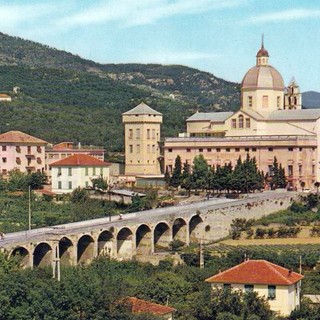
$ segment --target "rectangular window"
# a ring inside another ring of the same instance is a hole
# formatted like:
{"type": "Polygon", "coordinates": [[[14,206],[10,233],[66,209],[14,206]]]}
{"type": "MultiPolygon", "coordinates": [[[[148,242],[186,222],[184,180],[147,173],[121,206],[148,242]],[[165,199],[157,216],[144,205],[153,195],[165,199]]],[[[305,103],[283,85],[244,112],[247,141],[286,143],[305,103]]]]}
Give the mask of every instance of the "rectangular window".
{"type": "Polygon", "coordinates": [[[151,138],[150,133],[150,129],[147,129],[147,139],[150,139],[151,138]]]}
{"type": "Polygon", "coordinates": [[[100,167],[100,175],[103,176],[103,167],[100,167]]]}
{"type": "Polygon", "coordinates": [[[225,283],[224,285],[223,283],[223,289],[226,290],[230,289],[231,288],[231,284],[229,284],[225,283]]]}
{"type": "Polygon", "coordinates": [[[207,152],[211,152],[211,148],[209,148],[208,147],[207,152]]]}
{"type": "Polygon", "coordinates": [[[17,164],[21,164],[21,159],[18,157],[16,157],[16,162],[17,164]]]}
{"type": "Polygon", "coordinates": [[[140,128],[137,128],[136,131],[136,139],[140,139],[140,128]]]}
{"type": "Polygon", "coordinates": [[[299,147],[299,151],[302,151],[304,149],[301,147],[299,147]]]}
{"type": "Polygon", "coordinates": [[[62,173],[62,170],[60,166],[58,169],[58,175],[59,177],[62,173]]]}
{"type": "Polygon", "coordinates": [[[129,139],[133,139],[133,129],[129,129],[128,139],[129,137],[129,139]]]}
{"type": "Polygon", "coordinates": [[[249,148],[245,148],[245,152],[249,152],[249,148]]]}
{"type": "Polygon", "coordinates": [[[226,148],[226,152],[230,152],[230,148],[226,148]]]}
{"type": "Polygon", "coordinates": [[[235,152],[240,152],[240,148],[235,148],[235,152]]]}
{"type": "Polygon", "coordinates": [[[171,153],[172,152],[172,148],[169,148],[168,151],[169,152],[171,153]]]}
{"type": "Polygon", "coordinates": [[[31,152],[31,146],[28,146],[27,149],[28,154],[32,153],[31,152]]]}
{"type": "Polygon", "coordinates": [[[270,147],[269,146],[268,151],[272,152],[274,150],[272,149],[274,148],[270,147]]]}
{"type": "Polygon", "coordinates": [[[258,150],[256,148],[252,148],[252,152],[256,152],[258,150]]]}
{"type": "Polygon", "coordinates": [[[42,150],[40,146],[37,146],[37,152],[40,153],[42,152],[42,150]]]}
{"type": "Polygon", "coordinates": [[[312,175],[315,175],[315,165],[312,165],[312,175]]]}
{"type": "Polygon", "coordinates": [[[264,108],[268,108],[268,96],[262,96],[262,107],[264,108]]]}
{"type": "Polygon", "coordinates": [[[231,126],[234,130],[236,127],[236,119],[232,119],[231,126]]]}
{"type": "Polygon", "coordinates": [[[253,292],[254,286],[252,285],[244,285],[244,288],[246,293],[253,292]]]}
{"type": "Polygon", "coordinates": [[[89,182],[87,180],[85,183],[85,187],[88,188],[89,186],[89,182]]]}
{"type": "Polygon", "coordinates": [[[268,285],[268,298],[269,300],[273,300],[276,299],[276,286],[272,285],[268,285]]]}
{"type": "Polygon", "coordinates": [[[72,168],[68,168],[68,176],[72,176],[72,168]]]}
{"type": "Polygon", "coordinates": [[[250,107],[251,109],[252,105],[252,96],[248,96],[248,107],[250,107]]]}
{"type": "Polygon", "coordinates": [[[96,174],[96,167],[93,167],[93,176],[97,175],[96,174]]]}
{"type": "Polygon", "coordinates": [[[291,176],[293,175],[293,165],[288,165],[288,175],[291,176]]]}
{"type": "Polygon", "coordinates": [[[188,148],[187,147],[186,152],[191,152],[191,150],[192,149],[188,148]]]}
{"type": "Polygon", "coordinates": [[[289,147],[288,150],[288,151],[292,152],[293,151],[293,147],[289,147]]]}
{"type": "Polygon", "coordinates": [[[62,189],[62,182],[60,181],[58,181],[58,189],[62,189]]]}
{"type": "Polygon", "coordinates": [[[298,169],[299,167],[299,176],[302,176],[303,170],[302,166],[300,163],[298,169]]]}
{"type": "Polygon", "coordinates": [[[136,152],[139,153],[140,153],[140,144],[137,144],[136,147],[136,152]]]}
{"type": "Polygon", "coordinates": [[[203,152],[203,148],[199,148],[199,152],[203,152]]]}
{"type": "Polygon", "coordinates": [[[6,146],[2,146],[2,151],[6,151],[7,150],[6,146]]]}
{"type": "Polygon", "coordinates": [[[89,174],[89,168],[87,167],[85,167],[85,176],[88,176],[89,174]]]}
{"type": "Polygon", "coordinates": [[[21,152],[21,147],[20,146],[16,146],[16,152],[19,153],[21,152]]]}
{"type": "Polygon", "coordinates": [[[152,139],[155,139],[156,138],[155,129],[152,129],[152,139]]]}
{"type": "Polygon", "coordinates": [[[133,153],[133,145],[129,145],[129,153],[133,153]]]}
{"type": "Polygon", "coordinates": [[[7,158],[5,157],[3,157],[2,160],[3,163],[6,163],[7,162],[7,158]]]}
{"type": "Polygon", "coordinates": [[[281,97],[279,96],[277,96],[277,108],[279,111],[280,107],[280,103],[281,99],[280,101],[281,97]]]}
{"type": "Polygon", "coordinates": [[[221,148],[216,148],[216,152],[221,152],[221,148]]]}
{"type": "Polygon", "coordinates": [[[245,121],[246,128],[250,128],[251,124],[250,122],[250,118],[246,118],[245,121]]]}
{"type": "Polygon", "coordinates": [[[69,181],[68,184],[68,189],[71,190],[72,190],[72,181],[69,181]]]}

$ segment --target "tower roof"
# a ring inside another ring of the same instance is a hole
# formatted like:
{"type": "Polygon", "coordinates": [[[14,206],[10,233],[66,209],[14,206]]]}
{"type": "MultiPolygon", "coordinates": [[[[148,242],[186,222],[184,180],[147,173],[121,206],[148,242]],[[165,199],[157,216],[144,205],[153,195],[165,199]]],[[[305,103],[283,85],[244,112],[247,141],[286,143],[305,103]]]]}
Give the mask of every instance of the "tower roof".
{"type": "Polygon", "coordinates": [[[257,53],[256,57],[269,57],[268,51],[264,48],[264,35],[262,35],[261,47],[259,51],[257,53]]]}
{"type": "Polygon", "coordinates": [[[142,101],[139,105],[132,109],[122,114],[125,115],[162,115],[161,113],[153,109],[143,102],[142,101]]]}

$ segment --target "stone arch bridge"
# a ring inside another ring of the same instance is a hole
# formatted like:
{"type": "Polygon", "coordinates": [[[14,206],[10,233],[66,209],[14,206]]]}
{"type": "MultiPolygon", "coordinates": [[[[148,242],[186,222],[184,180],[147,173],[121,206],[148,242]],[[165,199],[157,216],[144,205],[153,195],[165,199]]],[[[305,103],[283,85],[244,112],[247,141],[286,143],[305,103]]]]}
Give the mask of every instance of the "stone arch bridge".
{"type": "Polygon", "coordinates": [[[62,265],[75,265],[89,262],[97,256],[105,255],[118,260],[131,259],[137,255],[150,255],[167,248],[172,240],[179,240],[188,245],[193,242],[197,242],[201,239],[205,242],[213,241],[228,235],[231,222],[235,218],[259,218],[275,211],[288,207],[293,199],[293,193],[278,193],[274,192],[257,194],[241,200],[215,199],[187,205],[143,211],[124,215],[121,221],[116,217],[112,217],[111,221],[107,218],[96,219],[63,225],[8,234],[0,242],[0,248],[7,251],[12,255],[21,255],[23,266],[32,268],[50,265],[59,260],[62,265]]]}

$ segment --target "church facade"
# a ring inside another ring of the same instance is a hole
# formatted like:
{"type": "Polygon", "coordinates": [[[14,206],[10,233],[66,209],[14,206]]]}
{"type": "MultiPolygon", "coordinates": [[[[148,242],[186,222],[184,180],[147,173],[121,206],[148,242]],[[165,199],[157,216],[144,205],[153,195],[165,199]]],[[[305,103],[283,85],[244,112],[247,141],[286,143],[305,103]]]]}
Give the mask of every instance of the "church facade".
{"type": "Polygon", "coordinates": [[[164,156],[165,166],[169,171],[173,169],[175,158],[179,155],[184,162],[192,163],[195,156],[203,154],[209,166],[222,166],[227,163],[235,165],[240,155],[244,160],[247,154],[256,158],[258,168],[266,173],[270,171],[274,158],[284,167],[288,182],[288,186],[299,190],[303,186],[307,188],[314,188],[314,183],[320,181],[320,148],[318,147],[320,138],[320,109],[301,109],[301,94],[296,81],[292,79],[286,88],[281,74],[269,64],[269,55],[262,42],[262,45],[256,56],[256,64],[244,76],[241,86],[241,106],[237,112],[230,112],[196,113],[186,120],[187,131],[175,138],[166,138],[164,144],[164,156]]]}

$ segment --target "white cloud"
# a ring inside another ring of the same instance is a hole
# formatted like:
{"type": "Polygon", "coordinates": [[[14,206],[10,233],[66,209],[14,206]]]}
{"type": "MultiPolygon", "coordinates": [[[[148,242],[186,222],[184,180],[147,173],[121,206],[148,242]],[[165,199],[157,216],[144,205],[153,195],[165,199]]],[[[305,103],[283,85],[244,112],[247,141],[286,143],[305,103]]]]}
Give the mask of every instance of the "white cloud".
{"type": "Polygon", "coordinates": [[[274,23],[291,21],[296,20],[309,19],[316,18],[320,18],[320,10],[295,9],[290,9],[292,10],[287,10],[264,14],[253,17],[250,18],[245,21],[243,21],[244,23],[255,24],[261,24],[269,22],[271,23],[274,22],[274,23]]]}
{"type": "Polygon", "coordinates": [[[58,20],[56,22],[58,26],[66,28],[93,24],[97,24],[109,22],[118,22],[125,26],[143,25],[152,23],[164,18],[176,15],[180,15],[200,13],[219,9],[238,6],[248,1],[246,0],[167,0],[105,0],[81,11],[58,20]]]}

